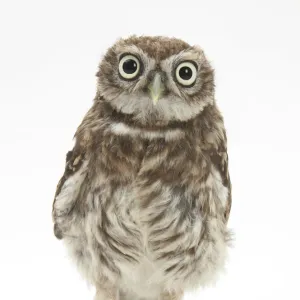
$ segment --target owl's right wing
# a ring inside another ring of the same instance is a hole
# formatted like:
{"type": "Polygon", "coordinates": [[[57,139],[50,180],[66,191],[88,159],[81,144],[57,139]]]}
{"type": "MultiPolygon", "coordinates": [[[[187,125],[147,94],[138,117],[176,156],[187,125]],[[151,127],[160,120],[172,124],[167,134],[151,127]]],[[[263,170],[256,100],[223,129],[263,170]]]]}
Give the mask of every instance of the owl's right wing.
{"type": "Polygon", "coordinates": [[[52,215],[54,223],[54,232],[55,236],[59,239],[63,239],[63,232],[66,228],[64,227],[67,226],[65,220],[70,214],[74,208],[78,199],[82,193],[81,192],[85,183],[85,179],[87,175],[87,161],[85,152],[77,147],[76,146],[73,150],[68,152],[66,156],[66,162],[65,169],[64,173],[59,182],[57,186],[54,200],[53,204],[52,215]]]}

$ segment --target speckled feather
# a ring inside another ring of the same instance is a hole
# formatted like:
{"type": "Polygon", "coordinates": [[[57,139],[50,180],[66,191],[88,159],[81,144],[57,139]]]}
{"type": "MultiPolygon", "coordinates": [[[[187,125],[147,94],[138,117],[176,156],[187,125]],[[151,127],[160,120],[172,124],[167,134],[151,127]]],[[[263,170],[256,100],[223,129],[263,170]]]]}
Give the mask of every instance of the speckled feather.
{"type": "Polygon", "coordinates": [[[96,286],[97,292],[96,299],[134,298],[139,299],[180,299],[184,290],[213,282],[225,264],[229,234],[227,227],[231,204],[231,185],[228,170],[228,161],[225,130],[222,117],[215,103],[214,94],[213,71],[199,47],[192,47],[180,40],[161,37],[132,37],[117,42],[107,53],[100,64],[98,90],[94,103],[76,132],[76,143],[74,149],[68,153],[65,172],[58,185],[53,206],[54,231],[57,237],[64,240],[66,246],[80,271],[89,282],[96,286]],[[145,73],[158,66],[168,74],[176,61],[191,56],[199,65],[199,74],[195,85],[190,91],[177,86],[170,75],[167,79],[168,92],[155,108],[151,107],[145,94],[144,86],[148,83],[147,78],[142,76],[135,82],[125,84],[117,75],[118,58],[120,54],[128,51],[138,53],[145,66],[145,73]]]}

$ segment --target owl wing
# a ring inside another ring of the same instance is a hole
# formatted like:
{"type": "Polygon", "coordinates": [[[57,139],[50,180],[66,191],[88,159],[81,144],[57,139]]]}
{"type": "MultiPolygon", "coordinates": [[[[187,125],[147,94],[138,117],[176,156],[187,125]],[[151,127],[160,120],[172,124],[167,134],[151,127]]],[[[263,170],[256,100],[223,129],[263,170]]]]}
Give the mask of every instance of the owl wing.
{"type": "Polygon", "coordinates": [[[66,156],[66,162],[65,169],[64,173],[59,182],[56,189],[55,197],[53,203],[52,215],[54,223],[54,232],[55,236],[59,239],[63,238],[63,232],[62,228],[66,225],[64,221],[71,212],[76,204],[77,200],[81,193],[82,187],[87,174],[87,168],[86,153],[81,149],[77,149],[79,148],[75,146],[73,150],[68,152],[66,156]]]}
{"type": "Polygon", "coordinates": [[[221,177],[223,185],[228,189],[228,193],[225,210],[225,214],[224,217],[226,222],[228,221],[231,209],[232,200],[231,193],[231,184],[230,177],[228,169],[228,156],[227,151],[225,145],[225,141],[223,146],[217,149],[210,149],[209,153],[211,160],[211,161],[215,168],[219,173],[221,177]]]}

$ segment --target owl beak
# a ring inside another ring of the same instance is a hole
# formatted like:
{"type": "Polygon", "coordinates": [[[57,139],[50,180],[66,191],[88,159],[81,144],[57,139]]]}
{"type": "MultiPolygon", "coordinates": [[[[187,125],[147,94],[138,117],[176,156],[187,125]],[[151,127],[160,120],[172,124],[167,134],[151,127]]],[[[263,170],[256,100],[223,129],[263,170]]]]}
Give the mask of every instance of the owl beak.
{"type": "Polygon", "coordinates": [[[148,87],[151,99],[152,99],[154,105],[156,105],[162,94],[165,89],[163,82],[162,84],[162,79],[160,74],[158,73],[156,73],[152,81],[149,85],[148,87]]]}

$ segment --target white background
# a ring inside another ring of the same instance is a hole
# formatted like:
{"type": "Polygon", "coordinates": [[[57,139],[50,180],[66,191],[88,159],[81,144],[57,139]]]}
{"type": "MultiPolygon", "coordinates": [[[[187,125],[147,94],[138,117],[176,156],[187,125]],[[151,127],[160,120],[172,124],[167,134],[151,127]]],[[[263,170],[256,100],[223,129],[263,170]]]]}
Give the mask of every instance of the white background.
{"type": "Polygon", "coordinates": [[[175,36],[202,47],[216,70],[217,101],[224,115],[229,141],[230,168],[233,185],[233,203],[230,225],[236,233],[235,247],[231,251],[226,273],[215,287],[187,295],[186,299],[300,299],[299,284],[300,250],[299,221],[300,199],[299,193],[300,117],[300,4],[300,0],[196,1],[62,1],[0,1],[0,158],[1,207],[0,226],[0,299],[61,300],[93,299],[93,289],[88,288],[66,256],[62,244],[54,238],[52,231],[51,208],[56,185],[64,167],[65,153],[72,147],[72,137],[83,116],[92,103],[95,92],[97,66],[102,54],[119,37],[134,34],[162,35],[175,36]]]}

